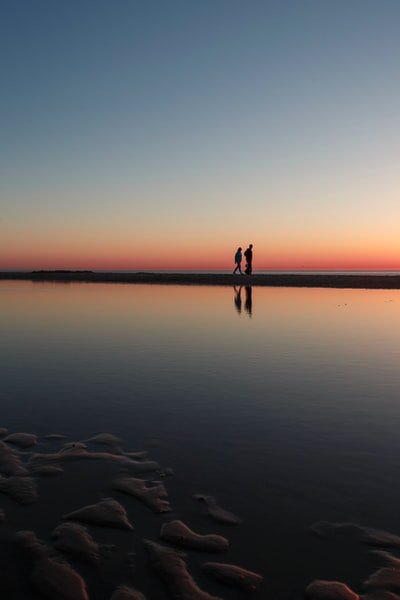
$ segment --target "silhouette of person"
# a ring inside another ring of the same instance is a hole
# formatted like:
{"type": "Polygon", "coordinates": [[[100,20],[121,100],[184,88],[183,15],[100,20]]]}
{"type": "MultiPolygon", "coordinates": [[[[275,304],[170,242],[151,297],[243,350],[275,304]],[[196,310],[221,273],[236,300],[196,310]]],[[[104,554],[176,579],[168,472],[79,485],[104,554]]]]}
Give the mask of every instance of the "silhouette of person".
{"type": "Polygon", "coordinates": [[[245,286],[246,297],[245,300],[245,309],[249,316],[250,318],[252,315],[252,287],[250,286],[245,286]]]}
{"type": "Polygon", "coordinates": [[[238,313],[241,314],[242,306],[241,292],[242,286],[241,286],[237,289],[235,285],[234,287],[235,296],[234,300],[235,306],[238,313]]]}
{"type": "Polygon", "coordinates": [[[253,246],[251,243],[244,253],[244,255],[246,259],[246,263],[245,272],[247,275],[251,275],[252,271],[252,259],[253,255],[252,250],[253,246]]]}
{"type": "Polygon", "coordinates": [[[238,273],[243,274],[241,269],[242,253],[242,249],[243,248],[239,247],[236,252],[234,257],[234,261],[236,265],[235,270],[234,268],[233,274],[235,274],[238,269],[239,271],[240,272],[238,273]]]}

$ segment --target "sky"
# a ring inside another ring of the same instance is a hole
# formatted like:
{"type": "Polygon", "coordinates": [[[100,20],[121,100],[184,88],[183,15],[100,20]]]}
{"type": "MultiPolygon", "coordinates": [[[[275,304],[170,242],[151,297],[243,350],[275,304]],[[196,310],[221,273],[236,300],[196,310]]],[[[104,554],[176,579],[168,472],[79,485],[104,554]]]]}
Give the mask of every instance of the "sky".
{"type": "Polygon", "coordinates": [[[400,269],[400,2],[396,0],[2,0],[0,7],[0,269],[233,270],[235,249],[254,244],[253,270],[400,269]]]}

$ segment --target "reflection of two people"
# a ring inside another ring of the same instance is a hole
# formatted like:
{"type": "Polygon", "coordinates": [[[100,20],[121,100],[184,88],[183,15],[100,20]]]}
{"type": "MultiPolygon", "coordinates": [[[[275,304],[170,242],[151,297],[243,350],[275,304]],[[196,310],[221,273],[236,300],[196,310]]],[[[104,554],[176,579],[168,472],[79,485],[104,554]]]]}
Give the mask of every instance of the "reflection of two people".
{"type": "MultiPolygon", "coordinates": [[[[250,317],[252,314],[252,286],[245,286],[245,302],[244,304],[245,310],[250,317]]],[[[242,300],[241,296],[242,286],[238,287],[234,286],[234,290],[235,294],[234,301],[237,312],[241,315],[242,309],[242,300]]]]}

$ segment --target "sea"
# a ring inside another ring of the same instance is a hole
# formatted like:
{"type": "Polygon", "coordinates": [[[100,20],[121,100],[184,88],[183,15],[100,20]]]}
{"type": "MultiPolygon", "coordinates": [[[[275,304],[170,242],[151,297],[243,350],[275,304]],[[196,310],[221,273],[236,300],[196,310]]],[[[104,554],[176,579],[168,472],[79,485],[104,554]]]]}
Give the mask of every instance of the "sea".
{"type": "Polygon", "coordinates": [[[101,565],[88,565],[73,557],[65,557],[85,580],[90,600],[109,600],[119,585],[132,586],[149,599],[165,600],[174,596],[150,563],[144,539],[167,545],[159,538],[162,524],[179,519],[197,533],[222,535],[229,541],[229,550],[223,554],[186,550],[180,556],[197,585],[214,597],[230,600],[246,597],[240,588],[212,578],[203,568],[206,561],[229,563],[263,576],[263,582],[251,597],[279,600],[300,600],[313,580],[339,581],[361,595],[371,574],[385,564],[384,551],[398,557],[400,544],[384,542],[382,532],[400,534],[398,474],[400,470],[400,290],[154,285],[106,283],[59,283],[0,280],[0,321],[1,429],[37,435],[36,446],[16,449],[27,466],[33,453],[59,453],[65,443],[83,444],[95,451],[107,448],[87,441],[103,432],[119,438],[123,452],[142,452],[159,466],[154,472],[143,475],[149,486],[164,485],[172,511],[155,515],[138,500],[113,489],[116,465],[106,459],[61,463],[64,472],[54,477],[34,477],[39,492],[35,503],[21,505],[0,488],[0,508],[6,517],[0,527],[0,594],[11,600],[43,598],[32,583],[32,565],[16,542],[19,530],[33,531],[46,547],[52,548],[54,530],[69,512],[112,496],[121,503],[135,529],[126,532],[91,524],[88,529],[97,543],[115,546],[112,555],[102,559],[101,565]],[[236,525],[218,521],[208,514],[204,498],[213,498],[218,506],[239,518],[236,525]]]}

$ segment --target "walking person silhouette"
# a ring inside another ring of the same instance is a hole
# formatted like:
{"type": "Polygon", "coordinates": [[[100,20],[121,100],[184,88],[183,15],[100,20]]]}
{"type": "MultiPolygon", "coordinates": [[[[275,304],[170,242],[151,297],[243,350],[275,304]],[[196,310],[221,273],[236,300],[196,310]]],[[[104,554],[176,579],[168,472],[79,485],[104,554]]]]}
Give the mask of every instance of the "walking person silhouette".
{"type": "Polygon", "coordinates": [[[243,273],[241,269],[242,253],[242,249],[243,248],[239,247],[236,252],[234,257],[234,261],[236,265],[235,269],[233,270],[233,274],[235,274],[237,270],[238,270],[240,274],[244,274],[243,273]]]}

